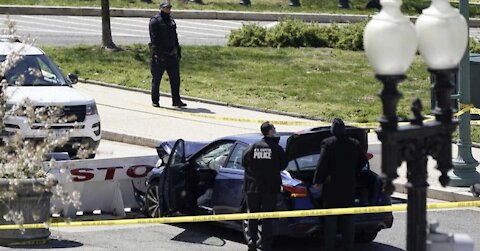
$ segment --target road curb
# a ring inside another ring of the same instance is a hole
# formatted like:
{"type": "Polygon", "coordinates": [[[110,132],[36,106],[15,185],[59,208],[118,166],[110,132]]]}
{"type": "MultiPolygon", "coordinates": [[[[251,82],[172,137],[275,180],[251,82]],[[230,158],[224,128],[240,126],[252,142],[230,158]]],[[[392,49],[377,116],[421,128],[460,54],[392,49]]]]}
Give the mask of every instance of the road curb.
{"type": "Polygon", "coordinates": [[[102,130],[102,139],[105,140],[113,141],[118,142],[135,145],[154,148],[158,146],[162,143],[162,141],[138,136],[134,136],[115,132],[102,130]]]}
{"type": "MultiPolygon", "coordinates": [[[[292,18],[310,22],[327,23],[335,22],[340,23],[359,22],[368,18],[372,15],[341,14],[307,13],[259,12],[235,11],[190,10],[175,10],[172,14],[175,18],[182,19],[210,19],[233,20],[264,21],[279,21],[286,18],[292,18]]],[[[101,16],[101,9],[98,7],[82,7],[60,6],[40,6],[18,5],[0,5],[0,14],[23,15],[46,15],[81,16],[101,16]]],[[[158,9],[138,9],[116,8],[110,8],[110,13],[112,17],[143,17],[148,18],[153,16],[158,13],[158,9]]],[[[470,18],[469,23],[470,27],[480,27],[480,19],[476,18],[470,18]]],[[[412,21],[416,21],[416,17],[410,17],[412,21]]]]}
{"type": "MultiPolygon", "coordinates": [[[[472,201],[477,200],[479,199],[474,197],[471,193],[465,192],[460,192],[450,191],[446,188],[436,188],[428,187],[427,190],[427,196],[428,198],[440,200],[452,202],[468,201],[472,201]]],[[[398,182],[394,182],[395,188],[395,192],[403,193],[404,194],[408,194],[407,185],[407,184],[400,183],[398,182]]]]}
{"type": "MultiPolygon", "coordinates": [[[[222,106],[238,108],[247,110],[268,113],[278,115],[288,116],[297,118],[306,119],[314,121],[321,121],[325,122],[324,118],[321,118],[310,116],[294,113],[280,111],[269,109],[263,109],[241,105],[226,103],[224,102],[205,99],[195,97],[187,96],[182,95],[182,99],[189,101],[199,102],[209,104],[222,106]]],[[[139,88],[128,87],[99,81],[86,79],[79,79],[79,81],[84,83],[97,85],[107,87],[120,89],[130,91],[138,92],[148,94],[150,94],[150,91],[139,88]]],[[[169,93],[161,92],[161,96],[165,96],[171,98],[171,96],[169,93]]]]}

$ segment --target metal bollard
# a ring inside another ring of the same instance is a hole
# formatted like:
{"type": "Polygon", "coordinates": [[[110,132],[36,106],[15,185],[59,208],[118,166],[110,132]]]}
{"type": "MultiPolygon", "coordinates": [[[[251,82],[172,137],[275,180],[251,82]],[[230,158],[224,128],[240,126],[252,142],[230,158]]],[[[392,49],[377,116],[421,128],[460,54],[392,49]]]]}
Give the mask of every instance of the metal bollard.
{"type": "Polygon", "coordinates": [[[427,236],[427,251],[474,251],[474,243],[471,237],[466,234],[442,233],[436,231],[439,226],[439,221],[435,221],[429,224],[429,232],[427,236]]]}

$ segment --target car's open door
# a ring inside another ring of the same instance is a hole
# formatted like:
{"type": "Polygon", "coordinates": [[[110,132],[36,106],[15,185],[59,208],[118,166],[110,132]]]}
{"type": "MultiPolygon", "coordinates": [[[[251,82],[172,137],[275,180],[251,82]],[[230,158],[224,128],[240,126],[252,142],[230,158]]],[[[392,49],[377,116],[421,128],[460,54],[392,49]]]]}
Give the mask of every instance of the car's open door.
{"type": "MultiPolygon", "coordinates": [[[[316,164],[317,166],[319,154],[321,149],[321,142],[332,135],[330,131],[330,127],[324,126],[326,127],[320,127],[294,134],[287,139],[286,152],[289,161],[294,161],[294,165],[293,168],[289,168],[289,173],[295,178],[305,181],[311,181],[314,175],[316,164]]],[[[367,130],[361,128],[346,126],[346,134],[350,137],[357,139],[365,153],[366,153],[368,146],[367,130]]]]}
{"type": "Polygon", "coordinates": [[[186,201],[186,167],[185,144],[183,140],[179,138],[175,143],[169,156],[169,158],[164,171],[165,176],[164,193],[163,193],[166,206],[169,212],[172,212],[181,210],[185,207],[186,201]]]}
{"type": "MultiPolygon", "coordinates": [[[[289,160],[293,160],[298,158],[304,156],[314,153],[320,153],[321,144],[322,140],[333,135],[330,133],[330,127],[319,127],[313,129],[309,131],[305,131],[298,134],[294,134],[287,139],[286,152],[289,160]]],[[[358,140],[364,152],[366,153],[368,148],[368,144],[367,131],[362,128],[347,126],[346,131],[347,136],[351,137],[358,140]]]]}

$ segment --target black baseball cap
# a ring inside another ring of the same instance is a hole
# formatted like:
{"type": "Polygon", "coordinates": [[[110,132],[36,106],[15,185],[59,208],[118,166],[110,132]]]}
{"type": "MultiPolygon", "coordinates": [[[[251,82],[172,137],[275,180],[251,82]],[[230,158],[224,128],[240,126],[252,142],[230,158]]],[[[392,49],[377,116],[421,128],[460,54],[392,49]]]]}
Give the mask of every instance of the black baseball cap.
{"type": "Polygon", "coordinates": [[[170,8],[173,6],[169,3],[171,2],[165,1],[160,4],[160,8],[167,8],[165,7],[170,8]]]}

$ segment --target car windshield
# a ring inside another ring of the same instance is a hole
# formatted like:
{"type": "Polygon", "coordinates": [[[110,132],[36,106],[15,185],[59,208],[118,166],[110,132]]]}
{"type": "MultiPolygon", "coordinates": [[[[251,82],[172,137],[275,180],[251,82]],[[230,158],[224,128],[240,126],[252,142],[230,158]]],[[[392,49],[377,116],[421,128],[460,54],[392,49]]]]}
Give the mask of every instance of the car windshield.
{"type": "MultiPolygon", "coordinates": [[[[52,86],[67,85],[66,81],[63,75],[60,71],[52,62],[46,55],[27,55],[17,62],[14,67],[7,71],[7,73],[1,78],[6,80],[10,86],[16,85],[31,86],[52,86]]],[[[4,63],[6,56],[4,55],[0,55],[0,62],[4,63]]]]}
{"type": "Polygon", "coordinates": [[[320,156],[319,152],[318,154],[314,154],[300,157],[294,160],[291,160],[288,165],[286,169],[288,171],[296,171],[301,170],[299,171],[311,170],[315,170],[318,163],[320,156]],[[297,162],[298,164],[298,170],[297,167],[297,162]]]}

